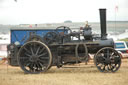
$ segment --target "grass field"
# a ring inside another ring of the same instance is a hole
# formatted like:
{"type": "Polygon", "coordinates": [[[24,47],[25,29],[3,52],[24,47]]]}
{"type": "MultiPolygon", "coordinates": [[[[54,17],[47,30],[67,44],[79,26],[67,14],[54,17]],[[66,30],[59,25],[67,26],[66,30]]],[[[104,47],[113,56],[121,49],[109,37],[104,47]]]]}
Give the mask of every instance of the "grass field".
{"type": "Polygon", "coordinates": [[[45,73],[37,74],[24,74],[24,72],[18,67],[13,67],[5,65],[0,65],[0,85],[128,85],[128,59],[124,59],[122,63],[122,65],[120,69],[115,73],[103,73],[99,72],[93,63],[91,62],[87,65],[80,64],[80,67],[79,65],[69,66],[71,68],[66,68],[67,66],[64,68],[57,69],[56,67],[53,67],[45,73]]]}

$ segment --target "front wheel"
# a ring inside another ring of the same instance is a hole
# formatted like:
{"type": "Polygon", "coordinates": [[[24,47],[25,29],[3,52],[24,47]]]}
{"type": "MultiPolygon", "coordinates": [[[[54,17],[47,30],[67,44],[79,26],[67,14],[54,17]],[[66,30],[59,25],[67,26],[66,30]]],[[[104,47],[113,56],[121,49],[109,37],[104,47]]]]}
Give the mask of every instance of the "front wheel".
{"type": "Polygon", "coordinates": [[[120,68],[121,64],[121,57],[119,53],[114,49],[110,47],[105,47],[101,49],[95,54],[94,58],[94,62],[99,71],[104,72],[115,72],[120,68]]]}
{"type": "Polygon", "coordinates": [[[50,49],[43,43],[39,41],[31,41],[29,42],[28,42],[21,47],[18,54],[18,59],[19,65],[24,72],[27,73],[36,74],[38,73],[47,71],[51,65],[52,61],[52,55],[50,49]]]}

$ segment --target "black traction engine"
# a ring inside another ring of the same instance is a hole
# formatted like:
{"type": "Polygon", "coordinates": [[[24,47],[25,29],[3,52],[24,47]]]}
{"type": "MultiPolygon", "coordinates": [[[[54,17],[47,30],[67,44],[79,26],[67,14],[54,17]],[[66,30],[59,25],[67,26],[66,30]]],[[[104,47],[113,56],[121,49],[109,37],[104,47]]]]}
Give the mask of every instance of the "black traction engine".
{"type": "Polygon", "coordinates": [[[38,35],[37,33],[33,32],[29,33],[29,37],[25,37],[25,41],[23,45],[19,44],[18,42],[12,43],[8,46],[8,61],[10,62],[9,64],[13,66],[20,66],[22,70],[26,73],[31,73],[33,74],[47,71],[52,66],[56,66],[59,68],[63,66],[63,65],[72,64],[82,63],[84,62],[86,63],[89,59],[89,54],[93,54],[94,56],[94,62],[99,71],[104,72],[115,72],[120,68],[121,62],[121,57],[119,53],[114,49],[114,43],[113,39],[109,39],[107,38],[106,27],[106,9],[100,9],[100,13],[101,31],[101,36],[95,36],[95,34],[92,34],[92,29],[88,24],[84,27],[79,29],[81,30],[77,31],[72,31],[69,27],[65,26],[62,26],[58,27],[52,31],[47,32],[44,36],[38,35]]]}

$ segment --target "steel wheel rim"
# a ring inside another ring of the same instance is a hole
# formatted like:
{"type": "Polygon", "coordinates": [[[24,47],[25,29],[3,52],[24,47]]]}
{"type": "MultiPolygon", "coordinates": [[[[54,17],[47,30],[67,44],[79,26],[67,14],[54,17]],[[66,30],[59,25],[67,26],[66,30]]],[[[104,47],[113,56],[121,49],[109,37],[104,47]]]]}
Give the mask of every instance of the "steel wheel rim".
{"type": "Polygon", "coordinates": [[[119,53],[114,49],[110,47],[106,47],[101,49],[95,54],[94,58],[94,62],[99,71],[104,72],[115,72],[120,68],[121,64],[121,57],[119,53]],[[104,51],[105,49],[107,53],[108,51],[106,50],[109,50],[110,54],[108,55],[108,53],[105,54],[104,52],[104,54],[102,53],[103,51],[106,52],[104,51]],[[106,57],[108,56],[108,60],[106,57]]]}
{"type": "Polygon", "coordinates": [[[51,65],[52,59],[51,51],[50,50],[45,44],[38,41],[30,41],[23,45],[19,51],[18,56],[18,61],[19,65],[24,72],[27,73],[36,74],[41,72],[45,72],[51,65]],[[36,47],[37,45],[37,49],[36,47]],[[33,48],[35,49],[32,49],[33,48]]]}

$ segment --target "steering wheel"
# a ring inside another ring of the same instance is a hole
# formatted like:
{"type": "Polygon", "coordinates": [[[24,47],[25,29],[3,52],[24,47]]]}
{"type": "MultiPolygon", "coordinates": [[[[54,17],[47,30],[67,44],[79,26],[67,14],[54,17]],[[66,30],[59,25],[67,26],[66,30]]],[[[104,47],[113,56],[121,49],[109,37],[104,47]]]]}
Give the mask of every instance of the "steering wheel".
{"type": "Polygon", "coordinates": [[[59,29],[62,29],[63,34],[64,33],[69,32],[67,33],[72,33],[72,31],[69,27],[65,26],[60,26],[56,28],[56,30],[59,34],[59,29]]]}

